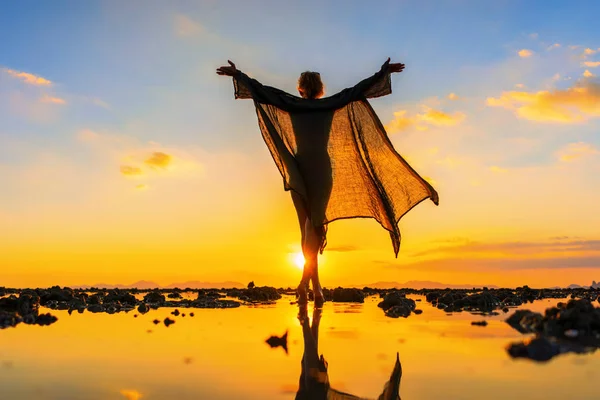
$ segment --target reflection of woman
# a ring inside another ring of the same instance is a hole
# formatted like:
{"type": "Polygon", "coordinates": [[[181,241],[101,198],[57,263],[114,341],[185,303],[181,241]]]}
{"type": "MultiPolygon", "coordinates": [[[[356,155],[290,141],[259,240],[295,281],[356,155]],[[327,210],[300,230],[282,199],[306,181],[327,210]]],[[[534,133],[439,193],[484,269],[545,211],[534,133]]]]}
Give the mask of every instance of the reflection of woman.
{"type": "Polygon", "coordinates": [[[320,306],[324,300],[318,274],[318,253],[323,251],[326,244],[327,223],[338,219],[364,217],[375,218],[390,234],[396,255],[400,244],[399,219],[415,205],[429,197],[437,205],[438,197],[434,189],[414,171],[394,149],[381,123],[366,99],[383,96],[392,92],[390,74],[404,70],[404,64],[389,62],[389,58],[377,73],[354,86],[324,99],[324,88],[319,73],[305,71],[298,80],[299,97],[262,84],[238,70],[232,62],[217,69],[217,74],[233,77],[236,98],[252,98],[254,102],[262,135],[284,180],[284,188],[291,191],[301,230],[302,249],[305,260],[304,272],[298,290],[300,305],[307,302],[308,282],[312,281],[316,305],[320,306]]]}
{"type": "MultiPolygon", "coordinates": [[[[339,400],[362,399],[353,395],[338,391],[330,387],[327,369],[328,365],[322,355],[319,358],[318,351],[318,336],[319,326],[322,310],[316,307],[313,314],[312,327],[306,314],[306,307],[300,307],[299,319],[302,326],[304,342],[304,351],[301,364],[302,366],[298,392],[296,395],[296,400],[318,400],[320,399],[339,400]]],[[[402,371],[398,356],[394,368],[389,380],[385,385],[383,392],[378,398],[380,400],[400,400],[399,390],[402,371]]]]}

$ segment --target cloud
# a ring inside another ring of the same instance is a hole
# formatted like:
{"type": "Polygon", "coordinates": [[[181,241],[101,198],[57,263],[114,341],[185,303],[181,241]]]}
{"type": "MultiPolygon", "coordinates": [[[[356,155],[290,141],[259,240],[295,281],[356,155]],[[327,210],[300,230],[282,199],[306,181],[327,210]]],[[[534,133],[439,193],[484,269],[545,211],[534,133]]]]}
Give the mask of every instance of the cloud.
{"type": "Polygon", "coordinates": [[[417,118],[421,121],[440,126],[451,126],[456,125],[463,121],[466,117],[464,113],[457,112],[451,115],[438,110],[428,109],[425,113],[421,114],[417,114],[417,118]]]}
{"type": "Polygon", "coordinates": [[[566,162],[571,162],[577,159],[591,155],[600,154],[600,151],[592,145],[588,143],[580,142],[575,143],[571,143],[569,144],[558,152],[558,156],[561,161],[566,162]]]}
{"type": "Polygon", "coordinates": [[[558,48],[562,47],[561,46],[559,43],[555,43],[551,45],[546,49],[548,50],[552,50],[558,48]]]}
{"type": "Polygon", "coordinates": [[[52,84],[51,81],[39,76],[30,73],[9,69],[4,69],[5,72],[12,77],[23,81],[24,83],[37,86],[48,86],[52,84]]]}
{"type": "Polygon", "coordinates": [[[124,390],[120,390],[120,393],[125,399],[130,400],[138,400],[142,398],[143,396],[141,393],[135,390],[128,390],[122,389],[124,390]]]}
{"type": "Polygon", "coordinates": [[[587,61],[583,62],[583,65],[587,67],[593,68],[598,67],[600,66],[600,61],[587,61]]]}
{"type": "Polygon", "coordinates": [[[596,53],[597,51],[590,48],[586,48],[584,51],[583,55],[586,56],[592,55],[596,53]]]}
{"type": "Polygon", "coordinates": [[[41,102],[46,103],[63,105],[67,103],[66,102],[64,99],[57,97],[50,96],[48,95],[44,95],[40,100],[41,102]]]}
{"type": "Polygon", "coordinates": [[[552,253],[600,252],[600,240],[566,240],[567,236],[548,242],[522,242],[524,241],[488,243],[473,241],[467,241],[454,245],[444,245],[422,251],[412,253],[411,257],[429,256],[436,254],[452,254],[456,253],[465,254],[469,253],[469,259],[472,255],[489,256],[495,256],[536,255],[552,253]]]}
{"type": "Polygon", "coordinates": [[[120,169],[121,174],[128,176],[142,175],[143,171],[139,167],[127,166],[121,166],[120,169]]]}
{"type": "Polygon", "coordinates": [[[184,37],[195,36],[201,34],[206,31],[201,24],[182,14],[179,14],[174,17],[174,28],[176,36],[184,37]]]}
{"type": "Polygon", "coordinates": [[[525,85],[521,83],[519,83],[515,84],[515,87],[518,88],[524,88],[525,86],[525,85]]]}
{"type": "Polygon", "coordinates": [[[461,123],[466,117],[465,113],[457,112],[449,114],[442,111],[427,107],[423,107],[425,112],[413,114],[415,115],[409,116],[407,110],[401,110],[394,112],[394,119],[388,123],[385,127],[388,132],[391,133],[403,131],[413,127],[419,130],[424,130],[428,129],[428,126],[453,126],[461,123]]]}
{"type": "Polygon", "coordinates": [[[156,167],[165,168],[170,164],[172,160],[172,156],[162,152],[154,152],[150,157],[145,160],[145,164],[149,165],[152,167],[156,167]]]}
{"type": "Polygon", "coordinates": [[[502,168],[498,166],[491,166],[490,165],[489,170],[495,173],[503,173],[508,172],[508,169],[502,168]]]}
{"type": "Polygon", "coordinates": [[[486,102],[489,107],[502,107],[514,111],[519,117],[533,121],[544,122],[572,123],[582,121],[589,117],[600,117],[600,84],[588,81],[563,90],[557,89],[550,91],[529,92],[521,91],[515,91],[503,92],[499,98],[488,98],[486,102]]]}
{"type": "Polygon", "coordinates": [[[596,76],[588,70],[585,70],[583,74],[584,77],[586,78],[590,78],[596,76]]]}
{"type": "Polygon", "coordinates": [[[526,58],[532,56],[533,52],[531,50],[525,49],[521,49],[523,50],[518,51],[518,55],[522,58],[526,58]]]}
{"type": "Polygon", "coordinates": [[[459,99],[459,95],[458,97],[455,93],[450,93],[447,97],[448,97],[448,99],[453,100],[457,100],[459,99]]]}

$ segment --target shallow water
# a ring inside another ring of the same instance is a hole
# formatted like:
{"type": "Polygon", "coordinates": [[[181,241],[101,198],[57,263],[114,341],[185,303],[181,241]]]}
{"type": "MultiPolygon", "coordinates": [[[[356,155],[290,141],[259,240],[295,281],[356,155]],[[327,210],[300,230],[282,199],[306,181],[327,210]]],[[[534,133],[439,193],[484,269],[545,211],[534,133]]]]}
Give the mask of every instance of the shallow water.
{"type": "MultiPolygon", "coordinates": [[[[167,307],[134,318],[135,313],[99,314],[47,310],[60,319],[50,326],[20,325],[0,331],[0,399],[293,399],[298,388],[304,344],[297,306],[289,304],[293,297],[286,296],[274,305],[228,309],[185,309],[186,317],[173,317],[167,307]],[[272,348],[264,342],[270,335],[281,335],[289,330],[289,355],[280,347],[272,348]],[[170,326],[152,324],[153,319],[162,320],[168,316],[177,321],[170,326]]],[[[387,318],[377,306],[380,298],[368,297],[364,304],[325,303],[320,321],[318,349],[328,362],[329,380],[333,388],[362,397],[377,398],[390,376],[398,351],[402,365],[401,395],[403,400],[452,399],[598,399],[597,383],[600,378],[600,352],[585,355],[563,354],[546,363],[511,359],[505,349],[507,344],[527,338],[503,322],[507,315],[484,317],[465,312],[448,315],[423,301],[416,303],[424,314],[396,319],[387,318]],[[471,326],[470,321],[488,320],[488,327],[471,326]]],[[[558,299],[540,301],[521,307],[539,311],[556,304],[558,299]]],[[[312,317],[312,303],[307,314],[312,317]]]]}

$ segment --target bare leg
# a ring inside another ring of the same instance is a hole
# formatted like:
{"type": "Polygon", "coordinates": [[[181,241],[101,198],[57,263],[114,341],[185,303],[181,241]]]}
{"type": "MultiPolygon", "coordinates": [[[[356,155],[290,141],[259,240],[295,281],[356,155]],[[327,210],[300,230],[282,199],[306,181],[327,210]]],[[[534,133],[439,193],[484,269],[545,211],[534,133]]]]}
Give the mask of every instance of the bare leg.
{"type": "Polygon", "coordinates": [[[298,304],[303,305],[307,303],[308,299],[308,284],[312,274],[310,267],[306,261],[307,259],[307,252],[305,243],[306,241],[306,227],[307,215],[303,200],[297,193],[292,191],[291,194],[292,198],[297,214],[301,231],[301,246],[305,261],[302,278],[297,290],[298,298],[298,304]]]}
{"type": "Polygon", "coordinates": [[[321,235],[313,226],[310,220],[307,218],[305,222],[305,258],[306,262],[305,269],[309,269],[310,273],[310,278],[312,282],[315,306],[320,307],[322,306],[324,299],[322,290],[318,274],[318,255],[322,240],[321,235]]]}

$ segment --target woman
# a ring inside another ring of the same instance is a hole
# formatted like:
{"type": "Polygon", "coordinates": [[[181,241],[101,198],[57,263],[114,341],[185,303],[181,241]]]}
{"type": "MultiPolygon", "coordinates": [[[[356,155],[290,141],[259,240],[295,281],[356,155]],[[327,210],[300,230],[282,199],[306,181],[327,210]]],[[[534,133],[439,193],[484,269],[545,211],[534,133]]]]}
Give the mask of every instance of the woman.
{"type": "Polygon", "coordinates": [[[233,62],[217,69],[217,74],[233,77],[236,99],[253,99],[262,135],[284,180],[284,188],[291,191],[301,230],[301,243],[305,261],[304,270],[298,290],[298,304],[303,305],[307,303],[308,285],[312,280],[315,305],[319,307],[325,302],[318,274],[318,255],[325,248],[328,223],[338,219],[365,217],[376,219],[390,234],[396,257],[400,246],[399,219],[414,206],[428,197],[438,205],[438,196],[434,189],[414,171],[394,149],[380,121],[366,99],[391,94],[391,73],[403,72],[404,64],[390,62],[389,58],[376,74],[330,97],[322,98],[325,89],[318,72],[303,72],[298,81],[298,97],[275,88],[263,85],[237,69],[233,62]]]}

